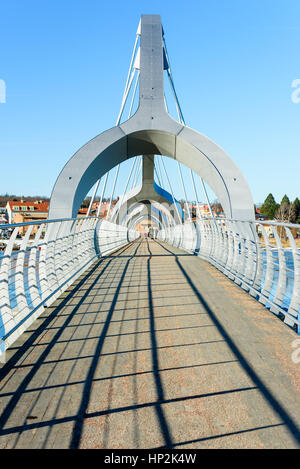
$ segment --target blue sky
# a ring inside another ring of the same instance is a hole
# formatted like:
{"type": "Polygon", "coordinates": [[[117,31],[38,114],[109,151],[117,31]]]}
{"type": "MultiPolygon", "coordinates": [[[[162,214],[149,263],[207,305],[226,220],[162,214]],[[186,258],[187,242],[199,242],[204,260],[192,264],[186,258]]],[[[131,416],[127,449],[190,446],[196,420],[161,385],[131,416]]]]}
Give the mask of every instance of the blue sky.
{"type": "Polygon", "coordinates": [[[300,77],[300,0],[236,0],[184,1],[173,0],[155,1],[133,0],[109,2],[98,0],[7,0],[1,2],[0,21],[0,78],[6,82],[6,103],[0,103],[0,140],[1,178],[0,193],[37,194],[49,195],[59,172],[75,151],[91,138],[114,125],[118,114],[139,18],[142,13],[153,13],[161,15],[177,91],[187,125],[208,136],[225,149],[241,169],[249,183],[255,202],[262,202],[270,191],[279,202],[286,192],[291,200],[300,195],[300,104],[292,103],[292,81],[300,77]]]}

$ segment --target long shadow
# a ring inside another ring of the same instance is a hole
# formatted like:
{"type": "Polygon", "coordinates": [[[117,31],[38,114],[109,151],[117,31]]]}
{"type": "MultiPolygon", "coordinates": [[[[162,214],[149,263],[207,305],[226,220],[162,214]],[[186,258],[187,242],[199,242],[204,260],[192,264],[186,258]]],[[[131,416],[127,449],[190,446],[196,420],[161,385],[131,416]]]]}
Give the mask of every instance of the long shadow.
{"type": "MultiPolygon", "coordinates": [[[[158,369],[158,372],[162,372],[180,370],[201,368],[206,367],[213,366],[230,364],[239,362],[236,360],[224,360],[226,361],[213,362],[209,362],[197,364],[163,368],[158,369]]],[[[128,377],[135,377],[154,373],[152,369],[151,370],[141,371],[135,371],[132,373],[117,374],[109,376],[105,376],[100,378],[94,378],[93,381],[94,383],[104,381],[108,381],[128,377]]],[[[23,392],[29,393],[53,389],[65,388],[76,385],[80,385],[84,384],[85,380],[79,380],[77,381],[72,381],[60,384],[56,384],[27,389],[23,392]]],[[[11,396],[15,393],[13,391],[5,393],[1,393],[0,398],[11,396]]]]}
{"type": "Polygon", "coordinates": [[[155,241],[164,249],[173,255],[179,268],[198,299],[207,312],[216,327],[227,343],[231,350],[239,361],[244,370],[248,375],[264,397],[265,399],[277,414],[283,421],[297,443],[300,444],[300,430],[299,428],[292,418],[281,405],[262,381],[248,362],[233,340],[229,335],[217,317],[193,282],[191,278],[186,271],[178,258],[181,254],[178,255],[173,253],[160,242],[155,241]]]}
{"type": "MultiPolygon", "coordinates": [[[[171,255],[167,254],[152,254],[152,257],[172,257],[171,255]]],[[[182,256],[185,257],[194,257],[195,255],[194,253],[192,254],[183,253],[182,256]]],[[[148,257],[148,254],[138,254],[139,255],[135,256],[139,258],[148,257]]],[[[130,257],[132,256],[128,255],[126,256],[120,256],[123,258],[130,257]]],[[[105,256],[108,258],[114,256],[105,256]]]]}
{"type": "MultiPolygon", "coordinates": [[[[180,262],[181,254],[175,254],[163,245],[158,243],[164,249],[170,252],[175,259],[180,270],[197,298],[228,345],[243,368],[251,379],[255,387],[250,387],[189,396],[178,397],[171,399],[166,399],[160,374],[164,369],[160,368],[158,352],[159,348],[157,341],[155,323],[151,276],[151,259],[153,255],[148,244],[147,277],[147,284],[150,319],[150,327],[152,367],[147,373],[153,373],[158,398],[153,402],[137,404],[116,408],[102,410],[98,412],[88,412],[93,382],[100,380],[116,378],[119,376],[113,376],[95,379],[95,374],[100,357],[102,353],[103,344],[108,335],[108,328],[112,321],[112,317],[126,273],[131,260],[138,251],[140,244],[131,257],[127,259],[123,264],[121,277],[116,288],[112,302],[107,314],[101,334],[97,337],[98,341],[87,376],[83,379],[84,387],[79,410],[76,414],[61,418],[54,418],[48,421],[32,423],[17,427],[2,429],[16,406],[22,394],[28,392],[28,385],[40,367],[45,361],[46,357],[76,313],[79,307],[89,294],[91,290],[111,262],[110,259],[101,272],[87,289],[72,312],[68,315],[66,320],[32,368],[8,403],[0,421],[0,435],[6,435],[21,431],[39,430],[48,426],[60,425],[65,422],[75,422],[70,447],[75,448],[79,447],[83,429],[84,420],[92,418],[121,412],[146,408],[153,408],[156,413],[159,424],[164,440],[164,448],[172,448],[185,444],[181,442],[174,442],[167,419],[164,413],[163,404],[173,403],[193,399],[244,392],[248,392],[255,389],[259,390],[270,405],[282,419],[282,423],[268,426],[239,431],[231,434],[244,433],[262,429],[285,425],[293,435],[296,441],[300,443],[300,433],[295,423],[256,374],[207,303],[180,262]]],[[[98,262],[72,291],[33,334],[35,338],[31,336],[26,343],[27,349],[24,344],[10,361],[10,366],[7,371],[11,371],[11,364],[17,362],[16,355],[20,358],[23,352],[31,347],[36,339],[44,330],[45,324],[47,325],[57,316],[59,311],[80,288],[83,284],[95,271],[99,264],[98,262]]],[[[208,437],[193,440],[185,443],[191,443],[221,437],[226,437],[232,435],[228,433],[223,435],[208,437]]],[[[116,353],[127,353],[122,351],[116,353]]]]}
{"type": "MultiPolygon", "coordinates": [[[[186,327],[172,328],[156,329],[155,332],[167,332],[179,330],[181,331],[191,329],[200,329],[210,327],[214,327],[213,323],[208,325],[190,326],[186,327]]],[[[142,334],[146,334],[152,331],[147,330],[140,330],[142,331],[129,332],[114,334],[107,334],[106,338],[113,337],[119,338],[121,336],[128,336],[142,334]]],[[[67,339],[58,341],[59,344],[67,343],[69,344],[73,342],[80,342],[90,340],[94,340],[98,338],[98,336],[89,336],[87,339],[86,337],[71,339],[67,339]]],[[[78,324],[70,326],[74,329],[80,327],[90,325],[94,325],[105,324],[105,320],[101,322],[97,322],[88,324],[78,324]]],[[[42,342],[34,345],[43,347],[50,344],[46,342],[42,342]]],[[[125,322],[125,318],[124,321],[120,320],[119,322],[121,323],[125,322]]]]}
{"type": "MultiPolygon", "coordinates": [[[[158,349],[169,349],[174,348],[187,347],[191,346],[192,347],[202,345],[212,344],[219,343],[223,343],[225,342],[224,338],[219,340],[214,340],[198,342],[179,344],[159,346],[155,347],[158,349]]],[[[45,365],[61,363],[66,362],[70,362],[75,360],[84,360],[88,359],[93,358],[93,355],[86,355],[78,357],[61,358],[54,360],[44,361],[43,364],[45,365]]],[[[119,351],[115,352],[111,352],[103,353],[102,356],[112,356],[139,352],[150,351],[152,350],[152,346],[148,348],[143,348],[124,350],[119,351]]],[[[32,364],[26,364],[18,367],[18,369],[24,368],[28,368],[32,367],[32,364]]]]}
{"type": "Polygon", "coordinates": [[[152,362],[154,378],[157,392],[157,396],[158,398],[155,404],[155,409],[159,422],[160,426],[165,442],[165,446],[168,448],[172,448],[173,446],[172,438],[170,429],[162,407],[162,404],[165,400],[164,392],[159,370],[158,346],[157,345],[155,322],[154,315],[152,295],[151,278],[151,270],[150,265],[152,254],[150,249],[148,239],[147,241],[147,248],[149,253],[149,257],[147,261],[148,283],[148,299],[149,303],[150,325],[151,346],[152,362]]]}
{"type": "MultiPolygon", "coordinates": [[[[189,445],[202,442],[218,439],[225,438],[233,436],[240,435],[253,432],[258,432],[256,431],[271,429],[284,426],[284,423],[279,423],[277,424],[265,425],[265,426],[250,428],[243,430],[232,432],[205,437],[186,441],[180,442],[174,444],[175,447],[182,446],[189,444],[189,445]]],[[[152,448],[156,450],[159,449],[163,449],[163,447],[159,447],[157,448],[152,448]]]]}
{"type": "Polygon", "coordinates": [[[131,257],[127,260],[120,279],[117,287],[108,313],[92,359],[91,365],[90,365],[85,382],[80,405],[74,423],[70,445],[70,449],[77,449],[79,448],[86,412],[89,404],[94,377],[100,357],[103,346],[115,307],[123,281],[125,277],[130,262],[135,255],[139,248],[139,244],[131,257]]]}
{"type": "MultiPolygon", "coordinates": [[[[148,319],[148,316],[142,316],[144,317],[136,318],[131,318],[127,319],[125,318],[121,320],[114,320],[110,321],[113,323],[126,322],[131,322],[139,320],[143,320],[148,319]]],[[[104,324],[104,321],[100,321],[98,322],[88,323],[84,323],[76,324],[76,327],[104,324]]],[[[172,315],[168,315],[156,316],[160,318],[177,317],[182,317],[183,314],[177,314],[172,315]]],[[[183,315],[185,316],[197,316],[201,313],[199,312],[197,313],[187,313],[183,315]]],[[[60,329],[61,326],[54,326],[43,330],[55,330],[60,329]]],[[[10,347],[10,350],[19,349],[19,347],[10,347]]],[[[136,308],[126,308],[126,310],[128,310],[132,309],[136,310],[136,308]]],[[[172,305],[164,305],[164,307],[174,306],[172,305]]],[[[69,327],[74,328],[75,326],[73,325],[69,325],[71,326],[66,326],[69,327]]],[[[115,311],[119,311],[119,309],[115,309],[115,311]]],[[[103,313],[109,311],[102,311],[103,313]]],[[[205,327],[209,325],[207,325],[202,326],[205,327]]],[[[33,331],[27,331],[30,332],[35,332],[33,331]]],[[[144,308],[146,307],[141,307],[144,308]]]]}
{"type": "MultiPolygon", "coordinates": [[[[56,343],[63,333],[90,292],[107,269],[113,259],[110,259],[93,281],[84,294],[80,299],[70,314],[68,314],[64,323],[58,330],[48,345],[34,364],[29,372],[25,377],[4,409],[0,417],[0,436],[3,432],[3,428],[20,400],[23,393],[42,365],[56,343]]],[[[58,316],[60,311],[67,305],[70,300],[81,288],[99,267],[105,258],[98,261],[90,270],[78,283],[72,290],[61,302],[43,322],[31,335],[28,339],[15,353],[2,368],[0,371],[0,380],[6,377],[11,370],[28,350],[32,347],[34,343],[43,333],[46,327],[58,316]]],[[[119,253],[115,256],[118,257],[119,253]]]]}
{"type": "MultiPolygon", "coordinates": [[[[164,399],[163,404],[181,403],[185,401],[203,399],[218,396],[233,395],[231,394],[253,391],[258,389],[255,387],[246,387],[242,388],[232,389],[222,391],[177,397],[176,398],[164,399]]],[[[26,430],[26,431],[48,427],[49,425],[53,426],[68,422],[74,422],[77,416],[70,415],[70,416],[59,418],[53,418],[50,420],[18,426],[2,430],[2,435],[7,435],[26,430]]],[[[104,410],[91,412],[85,415],[85,419],[92,419],[97,417],[120,413],[128,411],[135,411],[139,409],[152,408],[157,409],[158,401],[146,402],[139,404],[135,403],[135,404],[114,408],[108,408],[104,410]]],[[[175,447],[175,443],[171,442],[169,446],[164,445],[163,448],[175,447]]]]}

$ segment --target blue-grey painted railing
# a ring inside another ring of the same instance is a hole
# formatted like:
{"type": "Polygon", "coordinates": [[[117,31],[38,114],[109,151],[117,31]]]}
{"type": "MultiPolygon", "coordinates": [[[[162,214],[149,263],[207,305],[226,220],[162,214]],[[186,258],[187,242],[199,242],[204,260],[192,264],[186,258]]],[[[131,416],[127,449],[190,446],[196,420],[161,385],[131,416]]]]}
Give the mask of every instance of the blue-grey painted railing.
{"type": "Polygon", "coordinates": [[[264,221],[248,222],[221,218],[219,219],[205,219],[160,230],[157,235],[159,239],[198,255],[212,264],[282,319],[287,324],[300,333],[300,250],[295,239],[300,236],[300,225],[264,221]]]}
{"type": "Polygon", "coordinates": [[[6,247],[0,254],[0,354],[18,338],[43,311],[45,306],[51,305],[55,300],[96,259],[120,248],[138,237],[137,232],[95,217],[73,219],[51,220],[0,226],[0,232],[2,236],[0,243],[5,243],[6,247]]]}

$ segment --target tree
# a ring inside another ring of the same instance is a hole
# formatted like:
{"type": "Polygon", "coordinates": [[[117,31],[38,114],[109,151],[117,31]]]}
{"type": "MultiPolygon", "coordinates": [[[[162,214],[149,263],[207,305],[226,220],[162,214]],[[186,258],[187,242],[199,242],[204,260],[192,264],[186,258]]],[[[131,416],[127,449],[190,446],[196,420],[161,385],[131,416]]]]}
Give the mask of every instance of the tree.
{"type": "Polygon", "coordinates": [[[220,202],[216,200],[217,201],[214,201],[211,207],[212,207],[212,209],[215,213],[219,213],[223,212],[223,210],[222,206],[220,202]]]}
{"type": "Polygon", "coordinates": [[[289,222],[290,222],[291,214],[291,209],[292,205],[287,195],[284,195],[284,196],[282,199],[280,206],[277,208],[276,213],[276,218],[282,221],[289,222]]]}
{"type": "Polygon", "coordinates": [[[286,205],[290,205],[290,201],[287,195],[285,194],[282,199],[281,204],[281,205],[286,204],[286,205]]]}
{"type": "Polygon", "coordinates": [[[276,211],[279,206],[276,202],[273,195],[270,193],[265,200],[263,204],[260,209],[261,214],[266,216],[269,219],[273,219],[276,211]]]}
{"type": "Polygon", "coordinates": [[[300,201],[297,197],[291,205],[291,210],[290,219],[291,223],[300,224],[300,201]]]}

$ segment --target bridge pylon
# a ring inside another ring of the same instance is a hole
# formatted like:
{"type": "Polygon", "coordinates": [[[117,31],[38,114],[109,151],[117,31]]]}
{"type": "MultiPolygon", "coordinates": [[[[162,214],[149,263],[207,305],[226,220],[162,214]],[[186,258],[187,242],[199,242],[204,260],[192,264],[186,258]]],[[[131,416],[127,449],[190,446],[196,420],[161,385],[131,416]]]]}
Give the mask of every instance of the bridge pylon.
{"type": "Polygon", "coordinates": [[[170,213],[175,223],[182,223],[183,219],[183,213],[179,202],[173,198],[171,194],[157,185],[154,179],[154,163],[155,155],[142,155],[142,181],[141,185],[133,189],[126,195],[118,201],[114,208],[110,220],[117,223],[121,223],[125,215],[138,204],[144,204],[148,205],[152,202],[155,202],[170,213]]]}
{"type": "Polygon", "coordinates": [[[246,180],[239,169],[224,150],[207,137],[190,128],[184,124],[173,119],[167,112],[164,96],[164,72],[169,66],[163,37],[164,33],[159,15],[142,15],[138,33],[140,44],[136,67],[139,67],[140,78],[138,110],[132,117],[95,137],[78,150],[65,166],[58,177],[53,189],[50,204],[49,218],[76,217],[83,199],[96,182],[107,172],[127,159],[140,155],[162,155],[170,157],[185,165],[204,179],[214,192],[219,200],[227,217],[242,220],[254,220],[254,206],[252,196],[246,180]]]}

